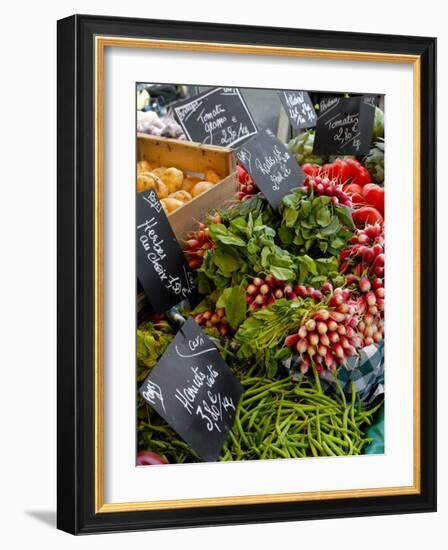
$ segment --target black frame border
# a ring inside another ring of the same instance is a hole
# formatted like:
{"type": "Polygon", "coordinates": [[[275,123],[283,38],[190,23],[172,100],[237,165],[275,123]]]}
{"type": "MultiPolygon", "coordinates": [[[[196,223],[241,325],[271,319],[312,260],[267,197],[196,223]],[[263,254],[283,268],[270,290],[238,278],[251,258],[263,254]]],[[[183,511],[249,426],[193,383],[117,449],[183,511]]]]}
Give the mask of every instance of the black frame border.
{"type": "Polygon", "coordinates": [[[57,528],[73,534],[237,524],[425,512],[436,511],[436,38],[263,27],[81,15],[75,15],[58,21],[57,67],[58,71],[57,110],[58,243],[57,248],[58,307],[57,448],[57,528]],[[94,155],[94,41],[96,35],[257,45],[416,55],[421,59],[421,203],[420,207],[421,221],[421,320],[421,490],[420,494],[336,499],[332,500],[237,505],[149,511],[95,513],[95,461],[94,298],[95,162],[94,155]]]}

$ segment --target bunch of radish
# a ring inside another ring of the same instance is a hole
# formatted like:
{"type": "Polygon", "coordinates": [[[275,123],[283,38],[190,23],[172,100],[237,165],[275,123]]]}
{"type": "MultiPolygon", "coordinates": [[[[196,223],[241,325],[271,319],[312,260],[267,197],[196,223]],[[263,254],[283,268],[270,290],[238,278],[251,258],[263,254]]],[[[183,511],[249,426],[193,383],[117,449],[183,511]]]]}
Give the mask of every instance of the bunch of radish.
{"type": "Polygon", "coordinates": [[[226,318],[224,308],[216,308],[203,311],[194,315],[194,320],[200,325],[221,336],[227,336],[231,334],[232,330],[226,318]]]}
{"type": "Polygon", "coordinates": [[[297,332],[286,337],[285,345],[291,347],[300,357],[301,361],[300,368],[303,373],[307,372],[311,365],[315,365],[316,370],[320,373],[325,369],[334,372],[338,365],[344,364],[347,358],[357,355],[357,351],[362,345],[362,339],[358,332],[357,302],[352,298],[352,291],[346,288],[337,288],[327,296],[326,303],[318,310],[310,313],[309,317],[299,326],[297,332]]]}
{"type": "Polygon", "coordinates": [[[311,298],[318,303],[323,299],[324,295],[321,291],[313,288],[298,284],[292,285],[283,281],[279,280],[269,273],[268,275],[255,277],[252,281],[246,288],[246,301],[251,312],[263,307],[269,307],[278,299],[284,298],[288,300],[294,300],[298,298],[311,298]]]}
{"type": "Polygon", "coordinates": [[[243,200],[247,197],[257,194],[259,190],[257,186],[251,177],[241,164],[237,164],[236,166],[239,182],[239,191],[236,196],[241,200],[243,200]]]}
{"type": "Polygon", "coordinates": [[[384,260],[385,262],[384,249],[385,242],[384,235],[384,225],[377,223],[372,225],[368,225],[363,229],[357,229],[352,237],[350,245],[341,251],[340,256],[340,272],[345,273],[350,272],[359,277],[367,273],[369,276],[384,277],[384,260]]]}
{"type": "Polygon", "coordinates": [[[384,337],[384,319],[385,291],[383,279],[376,277],[371,281],[366,277],[362,277],[355,286],[359,296],[357,300],[357,310],[360,321],[358,325],[358,330],[359,334],[362,339],[362,345],[367,346],[372,344],[381,342],[384,337]]]}
{"type": "MultiPolygon", "coordinates": [[[[206,251],[214,247],[214,243],[209,236],[209,231],[207,225],[203,223],[199,223],[199,227],[197,231],[191,232],[188,240],[184,244],[184,252],[187,258],[189,267],[194,270],[199,268],[202,264],[204,255],[205,255],[206,251]]],[[[210,223],[221,223],[221,218],[217,214],[210,218],[210,223]]]]}
{"type": "Polygon", "coordinates": [[[313,191],[315,196],[321,196],[323,195],[331,197],[332,204],[336,206],[340,204],[344,205],[350,208],[352,207],[352,202],[350,196],[342,190],[342,187],[336,181],[324,176],[313,176],[309,175],[305,178],[304,187],[309,191],[313,191]]]}

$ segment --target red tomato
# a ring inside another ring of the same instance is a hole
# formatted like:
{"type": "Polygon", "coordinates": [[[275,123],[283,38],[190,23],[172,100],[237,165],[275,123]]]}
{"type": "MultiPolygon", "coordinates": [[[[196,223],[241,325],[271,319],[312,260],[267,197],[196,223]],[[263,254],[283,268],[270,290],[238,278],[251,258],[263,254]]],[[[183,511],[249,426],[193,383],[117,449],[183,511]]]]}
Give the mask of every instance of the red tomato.
{"type": "Polygon", "coordinates": [[[320,170],[318,175],[327,177],[331,180],[335,180],[339,183],[345,183],[348,179],[350,175],[350,169],[346,161],[337,159],[332,163],[328,163],[323,165],[320,170]]]}
{"type": "Polygon", "coordinates": [[[347,165],[347,161],[338,159],[333,164],[337,166],[338,172],[338,180],[340,184],[346,183],[350,176],[350,167],[348,163],[347,165]]]}
{"type": "Polygon", "coordinates": [[[308,175],[314,177],[318,175],[320,167],[318,165],[311,163],[306,163],[301,166],[301,167],[304,172],[308,175]]]}
{"type": "Polygon", "coordinates": [[[362,186],[372,181],[370,174],[366,168],[358,161],[354,159],[348,159],[346,162],[349,166],[351,182],[362,186]]]}
{"type": "Polygon", "coordinates": [[[350,195],[350,198],[353,204],[367,204],[363,195],[359,193],[354,193],[350,195]]]}
{"type": "Polygon", "coordinates": [[[317,175],[324,177],[328,177],[329,179],[333,179],[334,177],[334,165],[329,163],[326,163],[321,166],[319,170],[319,174],[317,175]]]}
{"type": "Polygon", "coordinates": [[[352,211],[352,216],[353,220],[356,226],[360,228],[364,228],[366,224],[372,225],[378,222],[381,224],[383,223],[383,218],[379,212],[374,207],[368,206],[364,206],[358,209],[352,211]]]}
{"type": "Polygon", "coordinates": [[[363,187],[362,192],[366,203],[374,207],[384,216],[384,188],[376,184],[368,184],[363,187]]]}
{"type": "Polygon", "coordinates": [[[343,185],[343,191],[349,195],[353,194],[357,194],[362,195],[362,187],[357,184],[352,183],[348,184],[343,185]]]}

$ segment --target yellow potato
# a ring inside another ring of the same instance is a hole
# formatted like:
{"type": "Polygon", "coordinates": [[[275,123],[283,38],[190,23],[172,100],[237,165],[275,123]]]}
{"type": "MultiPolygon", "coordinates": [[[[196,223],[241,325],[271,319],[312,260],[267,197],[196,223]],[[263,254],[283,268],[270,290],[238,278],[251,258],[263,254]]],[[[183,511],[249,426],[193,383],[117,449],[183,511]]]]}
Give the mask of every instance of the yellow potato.
{"type": "Polygon", "coordinates": [[[183,181],[184,179],[184,175],[182,171],[174,167],[170,167],[165,170],[161,176],[162,181],[167,185],[170,194],[182,188],[183,181]]]}
{"type": "Polygon", "coordinates": [[[214,184],[218,183],[221,179],[219,175],[213,170],[211,169],[207,169],[205,173],[205,175],[204,180],[205,180],[214,184]]]}
{"type": "Polygon", "coordinates": [[[137,192],[141,192],[145,191],[149,189],[154,189],[160,199],[166,198],[169,195],[167,187],[160,178],[156,177],[150,172],[146,172],[137,176],[137,192]]]}
{"type": "Polygon", "coordinates": [[[142,160],[137,163],[137,174],[150,171],[158,167],[157,163],[151,162],[146,160],[142,160]]]}
{"type": "Polygon", "coordinates": [[[163,166],[160,166],[156,168],[151,171],[158,177],[161,178],[166,170],[167,170],[167,168],[163,166]]]}
{"type": "Polygon", "coordinates": [[[191,191],[192,196],[195,197],[207,191],[213,187],[214,187],[214,184],[207,181],[201,181],[194,185],[194,186],[191,191]]]}
{"type": "Polygon", "coordinates": [[[186,176],[184,179],[182,186],[182,189],[190,193],[192,189],[197,182],[203,181],[200,178],[191,176],[186,176]]]}
{"type": "Polygon", "coordinates": [[[183,202],[179,200],[174,198],[169,197],[161,200],[162,207],[164,208],[165,212],[169,213],[173,212],[179,208],[181,208],[184,204],[183,202]]]}
{"type": "Polygon", "coordinates": [[[192,197],[190,193],[184,190],[179,190],[169,195],[170,198],[173,198],[181,201],[185,203],[189,201],[193,198],[192,197]]]}

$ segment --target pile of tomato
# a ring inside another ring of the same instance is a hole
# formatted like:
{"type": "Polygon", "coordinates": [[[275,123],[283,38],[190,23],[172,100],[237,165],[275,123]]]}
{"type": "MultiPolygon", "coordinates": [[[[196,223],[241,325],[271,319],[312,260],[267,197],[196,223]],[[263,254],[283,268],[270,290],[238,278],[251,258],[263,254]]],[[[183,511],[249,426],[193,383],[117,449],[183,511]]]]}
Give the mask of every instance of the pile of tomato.
{"type": "Polygon", "coordinates": [[[308,176],[326,176],[331,180],[335,180],[342,186],[342,190],[349,195],[353,204],[353,220],[358,227],[363,227],[367,224],[383,223],[384,213],[384,188],[378,184],[372,183],[372,179],[368,169],[355,159],[338,159],[333,162],[325,164],[321,166],[309,163],[302,165],[302,169],[308,176]]]}

